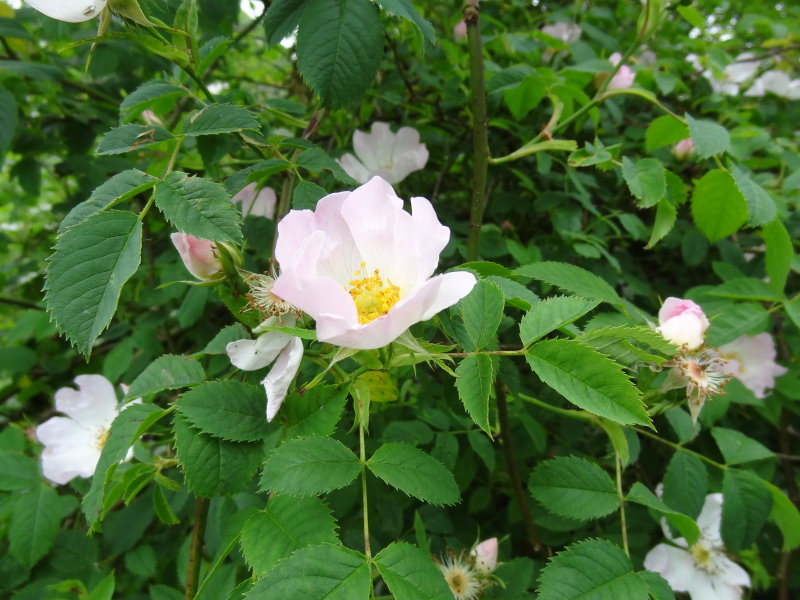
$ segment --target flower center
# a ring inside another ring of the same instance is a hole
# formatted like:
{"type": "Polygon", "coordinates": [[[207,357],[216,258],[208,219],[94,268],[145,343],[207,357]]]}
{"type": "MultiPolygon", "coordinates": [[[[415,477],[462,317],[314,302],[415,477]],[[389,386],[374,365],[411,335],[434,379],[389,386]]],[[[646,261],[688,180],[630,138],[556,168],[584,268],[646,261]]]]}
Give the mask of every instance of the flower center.
{"type": "Polygon", "coordinates": [[[105,428],[99,429],[96,439],[96,445],[99,450],[103,449],[108,437],[109,433],[109,429],[105,428]]]}
{"type": "Polygon", "coordinates": [[[457,596],[465,593],[469,587],[469,580],[464,573],[458,572],[453,572],[448,575],[447,582],[452,590],[457,596]]]}
{"type": "Polygon", "coordinates": [[[400,297],[400,289],[389,280],[384,281],[379,273],[379,269],[375,269],[370,277],[364,270],[365,263],[361,262],[361,269],[354,272],[354,279],[349,282],[350,289],[348,291],[355,303],[358,313],[359,323],[364,324],[384,315],[397,303],[400,297]]]}

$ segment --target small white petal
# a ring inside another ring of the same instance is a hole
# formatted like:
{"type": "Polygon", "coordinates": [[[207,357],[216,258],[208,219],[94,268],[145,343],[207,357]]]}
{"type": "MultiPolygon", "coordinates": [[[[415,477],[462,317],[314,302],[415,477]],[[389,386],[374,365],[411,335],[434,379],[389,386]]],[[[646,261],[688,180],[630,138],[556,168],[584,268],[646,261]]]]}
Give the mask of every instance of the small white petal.
{"type": "Polygon", "coordinates": [[[687,551],[664,544],[659,544],[649,551],[644,560],[645,569],[658,573],[666,580],[674,591],[688,591],[688,585],[694,577],[695,569],[695,560],[687,551]]]}
{"type": "Polygon", "coordinates": [[[281,353],[267,376],[262,382],[266,390],[267,400],[266,416],[268,422],[272,421],[286,397],[289,387],[299,368],[304,351],[301,339],[293,336],[281,353]]]}
{"type": "Polygon", "coordinates": [[[55,395],[55,408],[70,417],[83,426],[88,428],[95,427],[107,428],[116,416],[118,403],[112,383],[100,375],[80,375],[73,380],[79,389],[65,388],[58,389],[55,395]]]}
{"type": "Polygon", "coordinates": [[[247,371],[262,369],[274,361],[292,337],[276,331],[269,331],[258,336],[256,340],[243,339],[231,342],[226,346],[226,351],[232,364],[238,368],[247,371]]]}
{"type": "Polygon", "coordinates": [[[107,4],[107,0],[25,0],[28,5],[49,17],[62,21],[75,23],[85,21],[93,18],[100,14],[107,4]]]}

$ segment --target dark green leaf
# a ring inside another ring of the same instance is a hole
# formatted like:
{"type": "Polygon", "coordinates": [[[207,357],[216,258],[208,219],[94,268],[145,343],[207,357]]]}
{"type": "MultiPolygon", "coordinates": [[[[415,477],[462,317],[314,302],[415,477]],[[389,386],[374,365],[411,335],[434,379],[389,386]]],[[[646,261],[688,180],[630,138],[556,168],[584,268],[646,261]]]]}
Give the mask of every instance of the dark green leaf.
{"type": "Polygon", "coordinates": [[[122,154],[153,145],[171,139],[172,135],[162,127],[156,126],[132,124],[127,124],[112,129],[100,138],[96,152],[100,155],[122,154]]]}
{"type": "Polygon", "coordinates": [[[7,533],[10,553],[25,566],[29,568],[33,567],[51,547],[58,533],[60,521],[63,517],[62,510],[62,499],[53,488],[38,485],[35,489],[23,493],[14,497],[13,508],[7,533]]]}
{"type": "Polygon", "coordinates": [[[441,572],[432,559],[431,555],[416,547],[406,543],[395,542],[385,548],[375,556],[375,563],[381,576],[396,600],[452,600],[453,596],[441,572]]]}
{"type": "Polygon", "coordinates": [[[664,486],[663,499],[668,506],[692,518],[697,518],[702,508],[706,496],[708,476],[707,471],[702,461],[693,454],[683,451],[677,451],[670,461],[663,479],[664,486]]]}
{"type": "Polygon", "coordinates": [[[133,381],[125,396],[125,400],[144,396],[161,391],[188,387],[205,381],[205,373],[201,365],[194,358],[187,356],[171,355],[167,354],[158,358],[147,366],[133,381]]]}
{"type": "Polygon", "coordinates": [[[622,301],[618,294],[607,282],[596,275],[582,268],[566,263],[546,261],[523,266],[514,271],[515,275],[519,275],[534,278],[556,286],[583,298],[605,302],[615,305],[621,305],[622,301]]]}
{"type": "Polygon", "coordinates": [[[153,80],[144,83],[126,97],[120,105],[120,112],[123,124],[131,121],[137,117],[141,112],[163,101],[184,96],[188,93],[185,90],[163,80],[153,80]]]}
{"type": "Polygon", "coordinates": [[[606,515],[618,509],[620,501],[617,495],[614,483],[608,474],[595,464],[577,457],[559,457],[540,463],[532,472],[529,481],[529,489],[533,497],[551,512],[564,517],[582,520],[595,519],[606,515]]]}
{"type": "Polygon", "coordinates": [[[268,431],[265,413],[265,393],[262,387],[235,381],[211,381],[197,386],[183,394],[178,404],[178,409],[190,425],[204,433],[227,441],[242,442],[254,442],[262,439],[268,431]]]}
{"type": "Polygon", "coordinates": [[[723,499],[721,532],[724,543],[727,549],[732,552],[739,552],[750,546],[756,539],[772,507],[772,494],[764,481],[754,475],[747,472],[729,469],[724,472],[723,483],[723,499]]]}
{"type": "Polygon", "coordinates": [[[490,434],[489,417],[489,398],[495,375],[490,357],[485,354],[469,355],[461,361],[455,372],[458,377],[456,384],[457,391],[465,409],[475,423],[485,431],[490,434]]]}
{"type": "Polygon", "coordinates": [[[434,505],[458,503],[460,496],[459,490],[451,473],[438,461],[423,451],[403,443],[393,442],[382,445],[367,462],[367,466],[372,473],[385,482],[407,494],[434,505]]]}
{"type": "Polygon", "coordinates": [[[264,25],[268,43],[271,47],[277,44],[284,38],[291,34],[297,26],[304,8],[307,0],[276,0],[269,4],[264,21],[264,25]]]}

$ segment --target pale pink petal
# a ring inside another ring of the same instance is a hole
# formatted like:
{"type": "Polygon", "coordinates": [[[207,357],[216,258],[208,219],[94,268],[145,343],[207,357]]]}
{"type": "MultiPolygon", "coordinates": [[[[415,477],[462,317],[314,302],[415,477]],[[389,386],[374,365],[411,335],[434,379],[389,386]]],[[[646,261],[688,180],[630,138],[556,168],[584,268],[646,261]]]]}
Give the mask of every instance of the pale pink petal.
{"type": "Polygon", "coordinates": [[[292,337],[281,353],[267,376],[262,382],[266,391],[267,401],[266,416],[268,423],[275,417],[287,394],[289,386],[294,378],[299,368],[304,351],[301,339],[296,337],[292,337]]]}
{"type": "Polygon", "coordinates": [[[353,135],[353,147],[357,156],[368,170],[373,174],[378,169],[390,164],[392,160],[392,152],[394,136],[387,123],[379,122],[373,122],[370,134],[357,130],[353,135]]]}
{"type": "Polygon", "coordinates": [[[713,493],[706,496],[703,506],[696,522],[700,529],[702,538],[709,542],[713,547],[718,548],[722,547],[721,530],[723,495],[719,493],[713,493]]]}
{"type": "Polygon", "coordinates": [[[644,560],[645,569],[658,573],[667,581],[672,589],[679,592],[688,591],[695,574],[695,560],[687,551],[664,544],[659,544],[648,552],[644,560]]]}
{"type": "Polygon", "coordinates": [[[773,338],[769,333],[762,333],[755,336],[741,336],[731,342],[720,347],[720,354],[728,361],[726,372],[735,376],[759,398],[765,398],[769,390],[775,386],[775,378],[784,374],[787,370],[775,361],[777,354],[773,338]]]}
{"type": "Polygon", "coordinates": [[[450,236],[450,229],[440,223],[431,203],[425,197],[411,197],[412,214],[411,221],[411,227],[415,234],[414,262],[416,263],[416,272],[417,280],[423,280],[431,276],[437,267],[439,255],[448,243],[450,236]]]}
{"type": "Polygon", "coordinates": [[[462,40],[467,38],[467,27],[466,23],[463,19],[457,23],[453,28],[453,37],[457,40],[462,40]]]}
{"type": "Polygon", "coordinates": [[[255,199],[257,192],[257,182],[251,182],[244,187],[231,198],[232,203],[242,203],[251,202],[255,199]]]}
{"type": "Polygon", "coordinates": [[[337,161],[344,171],[357,182],[362,184],[367,182],[371,176],[370,170],[352,154],[348,153],[340,157],[337,161]]]}
{"type": "Polygon", "coordinates": [[[669,297],[664,302],[659,312],[659,327],[655,329],[666,339],[675,344],[684,346],[687,350],[693,350],[703,345],[705,332],[710,325],[701,307],[692,301],[669,297]]]}
{"type": "Polygon", "coordinates": [[[105,8],[108,0],[25,0],[26,4],[49,17],[62,21],[75,23],[85,21],[95,17],[105,8]]]}
{"type": "Polygon", "coordinates": [[[106,378],[100,375],[81,375],[76,377],[74,381],[78,388],[77,390],[65,387],[58,390],[55,395],[55,406],[58,411],[63,413],[75,420],[79,424],[87,428],[98,427],[108,427],[117,414],[118,403],[113,386],[106,378]]]}
{"type": "Polygon", "coordinates": [[[607,89],[626,89],[632,87],[635,79],[635,74],[631,68],[626,65],[622,65],[617,72],[612,78],[607,87],[607,89]]]}
{"type": "MultiPolygon", "coordinates": [[[[254,216],[272,219],[274,215],[275,208],[277,201],[276,193],[272,188],[264,187],[256,193],[255,192],[241,199],[242,206],[241,208],[243,216],[254,216]]],[[[236,202],[236,196],[232,199],[236,202]]]]}
{"type": "Polygon", "coordinates": [[[173,233],[170,237],[188,271],[199,280],[206,281],[218,277],[223,269],[216,253],[216,246],[213,242],[183,233],[173,233]]]}
{"type": "Polygon", "coordinates": [[[491,574],[495,569],[497,565],[498,549],[498,539],[494,537],[481,542],[471,551],[471,555],[475,557],[475,566],[479,573],[486,575],[491,574]]]}
{"type": "Polygon", "coordinates": [[[426,146],[420,142],[420,137],[419,133],[416,129],[409,127],[402,127],[398,131],[395,137],[392,155],[392,176],[394,180],[390,183],[395,183],[401,181],[412,172],[422,169],[426,164],[429,157],[429,153],[426,146]]]}

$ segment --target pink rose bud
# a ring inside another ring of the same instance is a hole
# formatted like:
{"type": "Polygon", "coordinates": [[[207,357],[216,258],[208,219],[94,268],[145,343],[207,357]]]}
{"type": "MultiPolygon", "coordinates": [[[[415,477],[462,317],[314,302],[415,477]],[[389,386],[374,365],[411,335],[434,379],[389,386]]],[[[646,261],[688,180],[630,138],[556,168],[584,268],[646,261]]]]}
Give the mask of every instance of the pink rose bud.
{"type": "Polygon", "coordinates": [[[691,138],[686,138],[673,145],[671,152],[675,158],[682,161],[686,160],[696,153],[695,144],[691,138]]]}
{"type": "Polygon", "coordinates": [[[453,37],[457,40],[462,40],[467,38],[467,27],[466,23],[463,19],[457,23],[453,28],[453,37]]]}
{"type": "Polygon", "coordinates": [[[184,233],[174,233],[169,237],[178,251],[188,271],[196,278],[202,281],[211,281],[222,277],[222,266],[218,257],[215,243],[208,240],[203,239],[184,233]]]}
{"type": "Polygon", "coordinates": [[[498,547],[498,539],[494,537],[481,542],[471,551],[471,555],[475,558],[475,567],[478,572],[483,575],[490,575],[495,569],[497,565],[498,547]]]}
{"type": "MultiPolygon", "coordinates": [[[[623,89],[632,87],[635,77],[635,73],[626,65],[622,65],[608,84],[607,89],[623,89]]],[[[621,61],[621,54],[615,52],[609,57],[609,61],[615,66],[621,61]]]]}
{"type": "Polygon", "coordinates": [[[656,329],[665,339],[688,350],[694,350],[703,345],[705,332],[709,326],[709,322],[700,306],[690,300],[669,297],[664,302],[659,312],[659,325],[656,329]]]}

